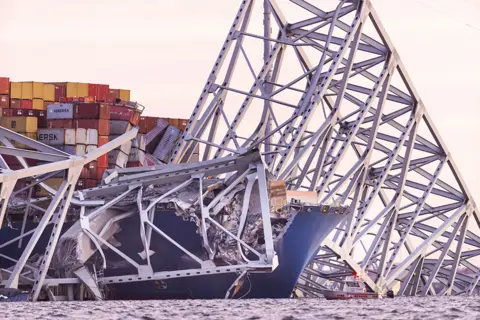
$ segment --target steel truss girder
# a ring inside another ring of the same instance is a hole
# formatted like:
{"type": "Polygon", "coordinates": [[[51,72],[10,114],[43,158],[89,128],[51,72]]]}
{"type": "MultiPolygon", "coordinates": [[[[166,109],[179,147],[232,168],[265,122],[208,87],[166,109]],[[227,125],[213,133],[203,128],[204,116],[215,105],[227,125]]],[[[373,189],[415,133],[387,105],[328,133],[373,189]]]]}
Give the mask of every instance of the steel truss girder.
{"type": "MultiPolygon", "coordinates": [[[[480,221],[475,203],[453,159],[435,127],[401,60],[369,0],[339,1],[335,7],[304,0],[279,1],[271,0],[243,2],[233,25],[185,131],[178,143],[170,162],[177,162],[196,145],[207,145],[203,160],[209,160],[226,153],[237,154],[254,147],[259,148],[270,170],[276,178],[286,180],[289,189],[317,191],[319,203],[334,202],[351,207],[351,219],[337,229],[334,236],[328,239],[314,263],[326,278],[337,277],[338,272],[328,273],[332,259],[341,259],[343,267],[357,272],[373,291],[382,292],[400,286],[401,294],[456,294],[462,292],[472,293],[480,280],[478,264],[473,263],[480,253],[477,235],[480,221]],[[252,11],[264,4],[264,35],[251,31],[249,27],[262,22],[253,20],[252,11]],[[255,80],[233,81],[241,59],[245,59],[247,67],[255,80]],[[201,110],[211,95],[214,100],[220,95],[222,103],[217,107],[220,116],[212,117],[214,109],[201,110]],[[308,19],[289,20],[290,6],[305,10],[308,19]],[[467,277],[470,284],[464,291],[458,289],[457,282],[467,277]],[[228,48],[236,46],[242,49],[227,58],[228,48]],[[225,99],[232,94],[242,96],[238,103],[225,99]],[[247,47],[246,40],[259,42],[258,47],[247,47]],[[254,103],[261,110],[259,119],[252,110],[254,103]],[[216,128],[209,136],[203,134],[203,128],[216,128]],[[220,68],[222,64],[228,67],[224,79],[220,68]],[[253,66],[255,59],[263,59],[263,65],[253,66]],[[448,278],[443,277],[444,270],[452,270],[448,278]],[[445,290],[435,291],[434,285],[444,286],[445,290]],[[433,270],[427,261],[438,261],[433,270]],[[462,274],[465,270],[476,273],[472,276],[462,274]],[[286,72],[298,65],[298,72],[286,72]],[[247,123],[250,129],[241,130],[247,123]]],[[[301,290],[305,292],[309,282],[303,282],[301,290]]]]}

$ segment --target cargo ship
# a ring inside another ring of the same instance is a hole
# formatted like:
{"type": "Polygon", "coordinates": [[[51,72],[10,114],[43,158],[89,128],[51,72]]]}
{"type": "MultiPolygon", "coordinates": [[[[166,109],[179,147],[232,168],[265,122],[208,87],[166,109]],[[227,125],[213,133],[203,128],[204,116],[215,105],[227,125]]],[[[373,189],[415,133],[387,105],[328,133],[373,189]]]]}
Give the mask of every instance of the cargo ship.
{"type": "MultiPolygon", "coordinates": [[[[176,140],[187,123],[187,119],[173,119],[142,116],[143,106],[130,100],[130,91],[113,89],[104,85],[69,83],[16,83],[4,78],[0,82],[0,100],[4,101],[1,122],[2,126],[71,155],[82,156],[118,137],[135,127],[139,128],[137,137],[87,164],[80,175],[76,190],[91,190],[107,184],[106,180],[113,171],[126,168],[158,167],[166,164],[176,140]]],[[[274,247],[277,259],[272,269],[244,272],[232,272],[128,283],[109,283],[100,280],[133,274],[138,271],[112,250],[105,250],[106,268],[98,276],[99,262],[102,258],[97,250],[85,264],[92,275],[97,279],[102,290],[102,299],[130,300],[143,299],[198,299],[237,298],[289,298],[302,271],[315,255],[323,239],[347,216],[348,208],[315,205],[298,201],[298,195],[287,192],[285,186],[285,193],[281,207],[284,215],[272,214],[270,223],[274,228],[274,247]]],[[[26,217],[22,212],[8,211],[6,223],[0,231],[0,281],[8,279],[8,274],[27,246],[30,236],[26,236],[21,240],[13,240],[35,229],[41,218],[41,212],[32,207],[26,217]]],[[[208,255],[195,221],[183,216],[173,202],[158,203],[155,208],[153,222],[156,227],[162,229],[165,234],[194,255],[208,260],[208,255]]],[[[152,233],[150,245],[152,267],[156,272],[194,269],[199,267],[198,263],[160,235],[152,233]]],[[[120,247],[123,253],[136,263],[141,264],[145,257],[141,255],[144,243],[137,235],[141,225],[137,214],[118,221],[118,231],[108,241],[120,247]]],[[[18,198],[37,199],[36,206],[46,208],[48,201],[44,203],[40,200],[49,197],[48,190],[39,186],[32,195],[23,190],[27,185],[27,181],[19,180],[15,188],[18,198]]],[[[32,251],[31,261],[42,254],[50,239],[52,225],[48,225],[32,251]]],[[[78,226],[79,212],[72,207],[61,230],[61,239],[78,226]]],[[[225,247],[221,257],[213,261],[216,266],[230,266],[235,270],[236,261],[228,253],[229,248],[225,247]]],[[[54,189],[58,189],[64,178],[60,172],[45,180],[45,184],[54,189]]],[[[15,157],[3,155],[4,159],[11,170],[24,168],[15,157]]],[[[42,162],[27,159],[27,166],[39,166],[42,162]]],[[[262,246],[262,240],[251,231],[257,245],[262,246]]],[[[197,162],[199,158],[197,149],[190,162],[197,162]]],[[[81,298],[94,298],[91,292],[85,292],[81,298]]],[[[62,264],[57,261],[58,268],[55,272],[62,272],[62,264]]],[[[242,258],[247,261],[251,258],[251,252],[242,258]]],[[[316,199],[314,191],[309,196],[316,199]]],[[[122,210],[128,210],[127,204],[122,210]]]]}

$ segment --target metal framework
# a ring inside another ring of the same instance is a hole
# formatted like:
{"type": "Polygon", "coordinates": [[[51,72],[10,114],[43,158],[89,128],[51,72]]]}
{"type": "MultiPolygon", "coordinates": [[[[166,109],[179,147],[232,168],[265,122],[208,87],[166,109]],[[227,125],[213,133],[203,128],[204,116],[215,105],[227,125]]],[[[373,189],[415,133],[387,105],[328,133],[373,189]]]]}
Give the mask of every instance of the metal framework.
{"type": "Polygon", "coordinates": [[[480,247],[478,210],[450,154],[435,128],[396,51],[369,0],[344,0],[333,2],[297,0],[284,1],[266,0],[243,0],[241,4],[184,132],[178,142],[170,159],[172,163],[190,159],[197,145],[204,161],[242,153],[252,148],[259,148],[269,171],[278,179],[285,180],[291,190],[317,191],[320,204],[333,202],[351,207],[351,218],[343,224],[326,240],[318,255],[304,273],[297,288],[305,295],[316,296],[327,280],[338,281],[355,272],[373,291],[382,292],[396,287],[399,295],[457,294],[474,292],[480,278],[479,259],[480,247]]]}

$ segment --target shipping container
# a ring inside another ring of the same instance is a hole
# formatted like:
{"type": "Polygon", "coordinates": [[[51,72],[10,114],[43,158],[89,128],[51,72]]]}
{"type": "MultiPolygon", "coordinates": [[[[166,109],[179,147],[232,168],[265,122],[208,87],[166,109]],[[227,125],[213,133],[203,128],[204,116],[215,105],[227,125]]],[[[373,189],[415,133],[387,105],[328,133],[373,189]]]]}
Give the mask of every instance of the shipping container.
{"type": "MultiPolygon", "coordinates": [[[[36,117],[3,117],[1,120],[1,126],[11,130],[15,132],[22,133],[37,133],[38,127],[38,122],[36,117]]],[[[36,140],[36,137],[32,138],[36,140]]]]}
{"type": "Polygon", "coordinates": [[[95,145],[89,145],[86,147],[86,151],[87,155],[88,153],[92,152],[97,149],[97,146],[95,145]]]}
{"type": "Polygon", "coordinates": [[[96,100],[99,101],[105,102],[107,100],[109,92],[109,85],[107,85],[97,84],[97,91],[96,100]]]}
{"type": "Polygon", "coordinates": [[[98,144],[98,130],[94,129],[87,129],[86,138],[86,144],[88,145],[92,145],[97,146],[98,144]]]}
{"type": "MultiPolygon", "coordinates": [[[[119,150],[128,155],[129,154],[130,154],[132,143],[132,141],[129,141],[125,143],[116,148],[115,150],[119,150]]],[[[113,137],[109,140],[112,140],[116,137],[112,136],[113,137]]]]}
{"type": "MultiPolygon", "coordinates": [[[[7,155],[2,155],[2,156],[5,161],[7,165],[12,166],[21,166],[21,165],[17,158],[13,156],[7,155]]],[[[38,165],[38,161],[34,159],[24,158],[25,161],[29,167],[34,166],[38,165]]]]}
{"type": "Polygon", "coordinates": [[[135,161],[128,161],[126,167],[128,168],[137,167],[141,167],[143,166],[143,162],[135,161]]]}
{"type": "MultiPolygon", "coordinates": [[[[62,178],[49,178],[44,181],[44,185],[45,184],[51,188],[58,190],[63,182],[65,180],[62,178]]],[[[51,194],[48,192],[43,188],[39,185],[38,185],[36,186],[35,187],[36,193],[35,193],[37,197],[41,197],[48,196],[51,194]]]]}
{"type": "Polygon", "coordinates": [[[127,132],[132,129],[132,125],[127,121],[117,120],[110,120],[110,135],[121,135],[127,132]]]}
{"type": "Polygon", "coordinates": [[[119,92],[119,98],[124,101],[130,101],[130,90],[120,89],[119,92]]]}
{"type": "Polygon", "coordinates": [[[179,121],[179,127],[178,127],[181,131],[185,130],[186,127],[188,123],[189,119],[178,119],[179,121]]]}
{"type": "Polygon", "coordinates": [[[37,111],[32,109],[9,109],[13,111],[12,112],[11,116],[22,117],[37,117],[37,111]]]}
{"type": "Polygon", "coordinates": [[[110,129],[110,124],[109,120],[101,119],[95,120],[97,119],[77,119],[79,120],[74,120],[74,124],[76,129],[80,128],[91,129],[97,129],[99,135],[105,136],[109,135],[110,129]]]}
{"type": "Polygon", "coordinates": [[[132,148],[136,148],[141,150],[144,151],[146,150],[146,140],[145,135],[141,134],[137,134],[136,138],[132,140],[132,148]]]}
{"type": "Polygon", "coordinates": [[[55,101],[55,85],[53,84],[44,84],[43,91],[43,99],[47,101],[55,101]]]}
{"type": "MultiPolygon", "coordinates": [[[[33,85],[32,92],[32,99],[44,99],[44,83],[42,82],[32,82],[32,87],[33,85]]],[[[23,93],[23,88],[22,90],[22,95],[23,93]]]]}
{"type": "Polygon", "coordinates": [[[131,121],[135,113],[136,112],[132,109],[128,107],[122,106],[118,106],[112,105],[110,108],[110,120],[116,120],[131,121]]]}
{"type": "Polygon", "coordinates": [[[82,170],[80,177],[82,179],[91,179],[96,180],[97,178],[97,163],[94,161],[91,162],[87,164],[86,164],[82,170]]]}
{"type": "Polygon", "coordinates": [[[96,179],[86,179],[85,182],[85,189],[89,189],[96,188],[97,184],[96,179]]]}
{"type": "Polygon", "coordinates": [[[67,82],[66,85],[66,97],[69,98],[78,97],[78,83],[74,82],[67,82]]]}
{"type": "Polygon", "coordinates": [[[145,136],[146,142],[146,149],[145,149],[148,153],[152,153],[156,150],[155,149],[159,143],[164,133],[168,126],[167,122],[161,119],[160,118],[157,122],[157,126],[152,130],[148,132],[145,136]]]}
{"type": "Polygon", "coordinates": [[[130,152],[128,161],[131,162],[139,162],[144,163],[145,159],[145,152],[136,148],[132,148],[130,152]]]}
{"type": "Polygon", "coordinates": [[[84,145],[77,144],[75,147],[75,155],[80,156],[82,156],[86,154],[86,146],[84,145]]]}
{"type": "Polygon", "coordinates": [[[137,126],[139,124],[140,116],[140,112],[136,111],[135,112],[131,120],[129,121],[131,122],[133,126],[137,126]]]}
{"type": "Polygon", "coordinates": [[[20,102],[20,105],[22,109],[32,109],[33,107],[33,101],[31,100],[22,99],[20,102]]]}
{"type": "Polygon", "coordinates": [[[32,108],[32,109],[39,110],[44,110],[44,101],[41,99],[33,99],[32,108]]]}
{"type": "Polygon", "coordinates": [[[76,190],[81,190],[85,189],[85,180],[83,179],[79,179],[77,182],[75,189],[76,190]]]}
{"type": "Polygon", "coordinates": [[[109,138],[109,136],[98,136],[98,147],[100,147],[106,144],[110,141],[109,138]]]}
{"type": "Polygon", "coordinates": [[[16,108],[20,109],[21,107],[21,101],[23,100],[19,99],[11,99],[10,102],[10,107],[13,108],[18,109],[16,108]]]}
{"type": "Polygon", "coordinates": [[[97,84],[88,84],[88,96],[91,97],[97,97],[98,91],[97,84]]]}
{"type": "Polygon", "coordinates": [[[64,145],[65,143],[65,129],[39,129],[37,134],[38,140],[38,141],[48,145],[64,145]]]}
{"type": "MultiPolygon", "coordinates": [[[[16,141],[12,141],[13,146],[14,146],[17,148],[25,149],[29,149],[31,150],[34,148],[29,147],[26,145],[22,143],[20,143],[16,141]]],[[[28,133],[18,132],[28,138],[36,141],[37,139],[37,134],[35,133],[28,133]]]]}
{"type": "Polygon", "coordinates": [[[74,131],[76,131],[76,144],[80,144],[87,145],[87,129],[83,128],[78,128],[74,131]]]}
{"type": "Polygon", "coordinates": [[[79,103],[75,105],[74,119],[110,119],[110,106],[105,103],[79,103]]]}
{"type": "Polygon", "coordinates": [[[64,149],[65,153],[72,155],[75,155],[75,146],[67,145],[63,147],[65,148],[64,149]]]}
{"type": "Polygon", "coordinates": [[[46,128],[47,126],[47,120],[46,116],[47,114],[46,110],[37,110],[36,113],[37,113],[38,125],[39,128],[46,128]]]}
{"type": "Polygon", "coordinates": [[[18,82],[11,82],[10,85],[10,98],[13,99],[21,99],[22,97],[22,83],[18,82]]]}
{"type": "Polygon", "coordinates": [[[162,138],[152,154],[156,158],[163,162],[166,162],[170,156],[172,151],[173,151],[174,145],[180,133],[179,129],[173,126],[168,126],[162,138]]]}
{"type": "Polygon", "coordinates": [[[73,120],[66,119],[50,120],[47,119],[47,123],[46,127],[49,128],[63,128],[67,129],[70,128],[74,128],[74,125],[73,120]]]}
{"type": "Polygon", "coordinates": [[[80,97],[85,97],[89,96],[89,94],[88,83],[78,83],[77,90],[77,96],[80,97]]]}
{"type": "Polygon", "coordinates": [[[0,77],[0,94],[4,95],[9,95],[10,91],[10,79],[6,77],[0,77]]]}
{"type": "Polygon", "coordinates": [[[97,164],[98,168],[107,168],[108,166],[108,153],[97,158],[97,164]]]}
{"type": "Polygon", "coordinates": [[[21,82],[21,99],[26,99],[30,100],[33,99],[33,82],[21,82]]]}
{"type": "Polygon", "coordinates": [[[47,107],[47,120],[68,119],[73,119],[74,111],[74,106],[73,104],[65,103],[62,103],[58,104],[49,104],[47,107]]]}
{"type": "Polygon", "coordinates": [[[14,109],[2,109],[2,117],[9,117],[13,116],[13,113],[14,109]]]}
{"type": "Polygon", "coordinates": [[[54,87],[54,94],[55,96],[54,100],[58,102],[60,102],[60,100],[66,97],[66,85],[62,84],[55,84],[54,87]]]}
{"type": "Polygon", "coordinates": [[[10,100],[8,95],[0,95],[0,108],[5,109],[11,108],[10,107],[10,100]]]}
{"type": "Polygon", "coordinates": [[[114,89],[110,88],[108,92],[108,98],[111,99],[120,99],[120,90],[118,89],[114,89]]]}
{"type": "Polygon", "coordinates": [[[65,145],[72,145],[72,146],[76,145],[77,141],[76,138],[77,130],[73,129],[65,129],[65,145]]]}

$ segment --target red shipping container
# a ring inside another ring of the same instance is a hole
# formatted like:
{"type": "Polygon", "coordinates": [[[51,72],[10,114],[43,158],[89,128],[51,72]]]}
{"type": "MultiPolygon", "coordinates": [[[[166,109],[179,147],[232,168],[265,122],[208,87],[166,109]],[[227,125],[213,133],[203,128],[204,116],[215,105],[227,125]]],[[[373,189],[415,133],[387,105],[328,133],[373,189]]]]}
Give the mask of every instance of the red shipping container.
{"type": "Polygon", "coordinates": [[[88,84],[88,96],[91,97],[96,97],[98,93],[98,85],[96,84],[88,84]]]}
{"type": "Polygon", "coordinates": [[[123,106],[112,105],[110,108],[110,119],[113,120],[118,120],[131,121],[135,113],[133,109],[123,106]]]}
{"type": "Polygon", "coordinates": [[[105,119],[80,119],[72,121],[74,122],[75,129],[81,128],[90,129],[97,129],[98,131],[99,136],[108,136],[110,131],[110,121],[105,119]]]}
{"type": "Polygon", "coordinates": [[[32,109],[33,107],[33,101],[31,100],[22,99],[21,102],[21,108],[24,109],[32,109]]]}
{"type": "Polygon", "coordinates": [[[5,117],[9,117],[13,116],[13,113],[14,109],[2,109],[2,116],[5,117]]]}
{"type": "Polygon", "coordinates": [[[61,97],[59,100],[60,103],[66,103],[67,102],[67,98],[65,97],[61,97]]]}
{"type": "Polygon", "coordinates": [[[108,143],[109,141],[109,136],[99,136],[98,139],[98,147],[100,147],[108,143]]]}
{"type": "Polygon", "coordinates": [[[85,182],[85,189],[97,188],[97,184],[96,179],[86,179],[85,182]]]}
{"type": "Polygon", "coordinates": [[[146,120],[147,124],[147,132],[151,131],[152,130],[156,127],[157,123],[157,119],[159,118],[153,117],[147,117],[147,122],[146,120]]]}
{"type": "Polygon", "coordinates": [[[72,129],[74,128],[74,124],[73,120],[67,119],[63,119],[59,120],[47,120],[47,124],[46,127],[49,128],[57,128],[59,129],[63,128],[68,129],[72,129]]]}
{"type": "Polygon", "coordinates": [[[11,99],[10,102],[10,107],[13,108],[21,108],[21,100],[19,99],[11,99]]]}
{"type": "Polygon", "coordinates": [[[110,119],[110,106],[105,103],[80,103],[75,105],[74,114],[74,119],[110,119]]]}
{"type": "Polygon", "coordinates": [[[37,110],[29,109],[13,109],[13,113],[12,111],[13,116],[23,116],[36,117],[37,115],[37,110]]]}
{"type": "Polygon", "coordinates": [[[74,98],[72,97],[66,97],[66,102],[73,102],[74,100],[74,98]]]}
{"type": "Polygon", "coordinates": [[[104,102],[107,101],[109,90],[109,85],[105,85],[97,84],[97,89],[96,100],[104,102]]]}
{"type": "Polygon", "coordinates": [[[47,126],[47,111],[45,110],[37,110],[38,127],[41,128],[46,128],[47,126]]]}
{"type": "Polygon", "coordinates": [[[91,162],[87,164],[86,164],[82,170],[80,177],[82,179],[91,179],[96,180],[97,178],[97,163],[94,161],[91,162]]]}
{"type": "Polygon", "coordinates": [[[10,79],[5,77],[0,77],[0,94],[4,94],[8,95],[10,91],[10,79]]]}
{"type": "Polygon", "coordinates": [[[95,179],[99,182],[101,182],[103,180],[103,176],[104,172],[109,168],[106,167],[98,167],[97,170],[97,179],[95,179]]]}
{"type": "Polygon", "coordinates": [[[66,97],[66,85],[62,85],[58,84],[58,86],[56,83],[55,88],[55,100],[56,102],[60,102],[60,99],[66,97]]]}
{"type": "Polygon", "coordinates": [[[108,98],[113,99],[120,99],[120,89],[109,89],[108,96],[108,98]]]}
{"type": "Polygon", "coordinates": [[[127,168],[134,167],[141,167],[143,166],[141,162],[137,161],[138,162],[127,162],[126,168],[127,166],[127,168]]]}
{"type": "Polygon", "coordinates": [[[131,120],[130,121],[132,125],[137,126],[139,123],[140,116],[140,112],[134,112],[134,114],[131,120]]]}
{"type": "Polygon", "coordinates": [[[139,133],[143,134],[147,133],[147,125],[146,118],[148,117],[142,116],[139,119],[139,133]]]}
{"type": "MultiPolygon", "coordinates": [[[[21,166],[21,165],[17,158],[13,156],[7,155],[2,155],[2,156],[9,167],[12,166],[21,166]]],[[[37,164],[37,160],[36,159],[24,158],[25,161],[29,167],[38,165],[37,164]]]]}
{"type": "Polygon", "coordinates": [[[10,100],[8,95],[1,95],[0,98],[0,108],[5,109],[10,108],[10,100]]]}
{"type": "Polygon", "coordinates": [[[105,154],[97,158],[97,167],[100,168],[107,168],[108,166],[108,153],[105,154]]]}
{"type": "Polygon", "coordinates": [[[83,179],[79,179],[77,182],[75,189],[76,190],[81,190],[85,189],[85,180],[83,179]]]}

